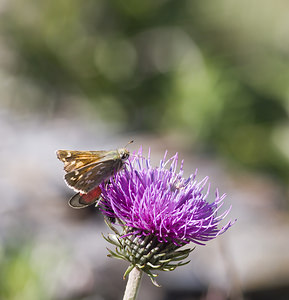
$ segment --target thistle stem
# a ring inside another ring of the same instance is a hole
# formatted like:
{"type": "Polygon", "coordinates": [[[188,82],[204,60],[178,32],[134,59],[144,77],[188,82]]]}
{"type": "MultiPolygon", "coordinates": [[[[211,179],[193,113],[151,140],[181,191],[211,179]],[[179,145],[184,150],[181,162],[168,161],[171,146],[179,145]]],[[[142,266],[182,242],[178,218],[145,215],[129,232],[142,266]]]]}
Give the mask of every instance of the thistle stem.
{"type": "Polygon", "coordinates": [[[124,300],[135,300],[137,297],[138,291],[140,284],[143,272],[138,269],[135,266],[129,274],[128,281],[126,286],[125,293],[123,299],[124,300]]]}

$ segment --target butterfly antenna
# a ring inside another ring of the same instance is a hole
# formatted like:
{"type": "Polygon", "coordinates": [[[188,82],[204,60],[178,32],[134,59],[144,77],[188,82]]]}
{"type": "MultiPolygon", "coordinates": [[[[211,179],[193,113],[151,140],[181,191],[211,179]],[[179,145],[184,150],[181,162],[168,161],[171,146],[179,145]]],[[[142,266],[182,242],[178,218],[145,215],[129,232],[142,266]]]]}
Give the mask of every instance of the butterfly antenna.
{"type": "Polygon", "coordinates": [[[131,144],[135,141],[133,140],[132,140],[126,144],[125,148],[130,144],[131,144]]]}

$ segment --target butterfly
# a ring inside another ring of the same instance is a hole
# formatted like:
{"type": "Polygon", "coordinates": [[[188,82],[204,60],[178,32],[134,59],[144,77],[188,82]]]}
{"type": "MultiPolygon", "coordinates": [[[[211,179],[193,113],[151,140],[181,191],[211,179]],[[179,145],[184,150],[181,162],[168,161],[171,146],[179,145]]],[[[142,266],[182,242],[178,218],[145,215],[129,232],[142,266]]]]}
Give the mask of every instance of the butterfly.
{"type": "Polygon", "coordinates": [[[64,164],[64,169],[67,173],[64,177],[66,184],[78,193],[69,200],[70,207],[78,208],[82,208],[95,203],[99,200],[101,193],[99,186],[102,182],[108,181],[111,176],[120,171],[123,167],[130,154],[130,152],[125,148],[121,148],[116,150],[104,151],[105,150],[97,151],[82,151],[60,150],[56,151],[57,156],[64,164]]]}

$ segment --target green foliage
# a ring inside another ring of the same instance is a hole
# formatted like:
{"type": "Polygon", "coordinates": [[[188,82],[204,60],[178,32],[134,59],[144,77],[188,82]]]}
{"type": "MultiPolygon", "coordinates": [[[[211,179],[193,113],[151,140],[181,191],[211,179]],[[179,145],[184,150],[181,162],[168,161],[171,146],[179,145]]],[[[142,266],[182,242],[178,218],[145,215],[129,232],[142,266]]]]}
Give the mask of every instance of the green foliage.
{"type": "Polygon", "coordinates": [[[1,14],[0,24],[2,33],[18,62],[9,66],[9,71],[31,85],[37,90],[36,96],[39,108],[54,107],[54,113],[62,113],[72,102],[72,98],[89,101],[103,119],[122,123],[124,127],[134,130],[161,132],[174,130],[187,134],[192,144],[200,144],[244,165],[269,171],[286,180],[289,176],[287,147],[276,137],[281,127],[288,125],[288,99],[289,65],[286,29],[287,19],[285,2],[278,1],[279,5],[245,1],[233,4],[228,0],[222,0],[217,2],[160,0],[156,1],[54,0],[48,1],[26,0],[24,6],[21,0],[11,0],[1,14]]]}
{"type": "Polygon", "coordinates": [[[39,267],[33,260],[32,249],[29,245],[15,245],[9,244],[5,246],[6,247],[1,249],[0,258],[0,298],[4,300],[30,300],[49,299],[47,288],[44,284],[39,267]]]}

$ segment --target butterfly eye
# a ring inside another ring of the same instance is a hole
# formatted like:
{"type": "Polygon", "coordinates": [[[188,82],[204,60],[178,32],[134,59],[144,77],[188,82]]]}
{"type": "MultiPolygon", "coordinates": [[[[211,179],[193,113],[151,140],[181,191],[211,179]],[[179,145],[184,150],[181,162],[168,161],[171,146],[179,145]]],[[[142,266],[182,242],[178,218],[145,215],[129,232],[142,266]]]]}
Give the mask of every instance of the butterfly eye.
{"type": "Polygon", "coordinates": [[[129,154],[127,153],[123,153],[122,157],[120,158],[123,160],[128,158],[129,156],[129,154]]]}

